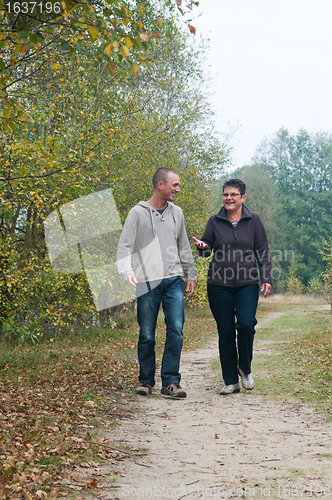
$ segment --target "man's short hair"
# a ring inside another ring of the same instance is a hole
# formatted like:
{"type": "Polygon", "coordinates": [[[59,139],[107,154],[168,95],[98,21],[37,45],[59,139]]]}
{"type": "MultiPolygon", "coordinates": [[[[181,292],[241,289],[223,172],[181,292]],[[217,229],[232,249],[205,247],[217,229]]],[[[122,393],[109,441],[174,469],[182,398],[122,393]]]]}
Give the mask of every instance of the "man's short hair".
{"type": "Polygon", "coordinates": [[[223,192],[226,187],[234,187],[238,189],[241,195],[244,195],[246,191],[246,186],[244,182],[242,180],[238,179],[230,179],[223,184],[223,192]]]}
{"type": "Polygon", "coordinates": [[[166,182],[168,178],[170,173],[174,173],[177,174],[175,171],[169,168],[164,167],[160,167],[155,173],[152,179],[152,181],[154,189],[156,188],[158,181],[166,182]]]}

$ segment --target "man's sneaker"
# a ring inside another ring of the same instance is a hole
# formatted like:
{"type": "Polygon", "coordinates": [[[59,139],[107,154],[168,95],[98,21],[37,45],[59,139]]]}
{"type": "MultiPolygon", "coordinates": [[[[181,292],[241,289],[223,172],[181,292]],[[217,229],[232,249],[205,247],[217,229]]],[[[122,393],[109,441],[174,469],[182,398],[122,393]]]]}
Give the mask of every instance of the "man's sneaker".
{"type": "Polygon", "coordinates": [[[152,386],[146,383],[141,383],[139,387],[136,390],[136,394],[142,395],[144,396],[151,395],[152,391],[152,386]]]}
{"type": "Polygon", "coordinates": [[[161,390],[161,394],[162,394],[178,398],[184,398],[187,396],[186,392],[182,389],[179,383],[173,383],[175,384],[171,384],[168,386],[167,387],[163,386],[161,390]]]}
{"type": "Polygon", "coordinates": [[[231,393],[236,393],[240,392],[240,387],[238,383],[236,384],[225,385],[220,391],[220,394],[222,395],[233,394],[231,393]]]}
{"type": "Polygon", "coordinates": [[[245,374],[239,367],[238,371],[240,375],[243,388],[247,390],[252,390],[254,387],[254,380],[251,375],[252,374],[245,374]]]}

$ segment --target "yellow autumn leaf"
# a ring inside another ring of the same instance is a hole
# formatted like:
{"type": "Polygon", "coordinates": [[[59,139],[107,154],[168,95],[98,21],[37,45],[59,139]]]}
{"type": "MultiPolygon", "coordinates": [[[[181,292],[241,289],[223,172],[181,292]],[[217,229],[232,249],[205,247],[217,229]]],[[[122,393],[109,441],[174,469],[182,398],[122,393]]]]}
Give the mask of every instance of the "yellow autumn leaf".
{"type": "Polygon", "coordinates": [[[93,26],[89,26],[88,28],[91,36],[93,40],[96,40],[99,36],[99,31],[95,28],[93,26]]]}
{"type": "Polygon", "coordinates": [[[5,118],[9,118],[11,110],[10,108],[6,108],[3,110],[3,114],[5,118]]]}
{"type": "Polygon", "coordinates": [[[110,55],[113,51],[114,50],[114,46],[113,43],[108,44],[105,48],[105,53],[108,55],[106,56],[110,56],[110,55]]]}
{"type": "Polygon", "coordinates": [[[120,51],[124,57],[128,57],[130,49],[128,46],[125,45],[120,47],[120,51]]]}
{"type": "Polygon", "coordinates": [[[191,33],[193,34],[197,33],[196,32],[195,26],[194,28],[193,26],[188,24],[188,27],[191,33]]]}
{"type": "Polygon", "coordinates": [[[158,18],[156,21],[157,26],[161,28],[163,25],[163,20],[162,18],[158,18]]]}
{"type": "Polygon", "coordinates": [[[141,33],[140,36],[141,40],[145,42],[148,42],[149,40],[149,39],[148,35],[147,35],[143,33],[141,33]]]}
{"type": "Polygon", "coordinates": [[[52,69],[55,70],[59,70],[61,67],[62,66],[58,63],[54,63],[56,64],[53,64],[52,69]]]}
{"type": "Polygon", "coordinates": [[[127,46],[130,48],[133,46],[133,41],[130,39],[132,38],[126,37],[125,36],[124,40],[127,46]]]}
{"type": "Polygon", "coordinates": [[[134,77],[136,77],[140,69],[140,66],[134,63],[132,64],[131,64],[130,68],[132,72],[134,77]]]}
{"type": "Polygon", "coordinates": [[[18,53],[18,54],[23,52],[23,44],[19,43],[18,43],[15,48],[15,52],[18,53]]]}

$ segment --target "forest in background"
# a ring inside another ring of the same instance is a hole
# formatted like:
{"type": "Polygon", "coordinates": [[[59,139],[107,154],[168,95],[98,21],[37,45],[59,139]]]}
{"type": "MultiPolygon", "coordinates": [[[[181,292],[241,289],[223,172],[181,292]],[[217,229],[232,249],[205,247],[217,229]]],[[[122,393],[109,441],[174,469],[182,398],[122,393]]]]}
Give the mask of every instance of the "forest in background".
{"type": "MultiPolygon", "coordinates": [[[[332,205],[331,193],[332,185],[332,135],[327,132],[311,133],[301,128],[296,135],[291,135],[285,128],[281,128],[271,138],[265,138],[258,147],[251,163],[231,172],[227,177],[239,177],[247,184],[247,195],[246,206],[260,215],[266,228],[270,241],[274,272],[274,291],[283,293],[322,292],[330,299],[331,271],[331,227],[332,205]]],[[[213,207],[217,210],[224,177],[213,185],[213,207]]]]}

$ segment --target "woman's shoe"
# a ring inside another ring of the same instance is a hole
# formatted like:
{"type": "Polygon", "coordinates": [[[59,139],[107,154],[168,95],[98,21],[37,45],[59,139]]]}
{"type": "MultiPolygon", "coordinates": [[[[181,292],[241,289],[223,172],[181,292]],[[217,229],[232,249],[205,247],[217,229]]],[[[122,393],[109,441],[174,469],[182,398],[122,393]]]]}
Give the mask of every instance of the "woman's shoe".
{"type": "Polygon", "coordinates": [[[254,380],[251,375],[252,374],[245,374],[239,367],[238,371],[240,375],[243,388],[247,390],[252,390],[254,387],[254,380]]]}
{"type": "Polygon", "coordinates": [[[238,383],[236,384],[225,385],[220,391],[220,394],[222,395],[233,394],[231,393],[236,393],[240,392],[240,387],[238,383]]]}

